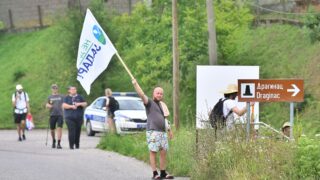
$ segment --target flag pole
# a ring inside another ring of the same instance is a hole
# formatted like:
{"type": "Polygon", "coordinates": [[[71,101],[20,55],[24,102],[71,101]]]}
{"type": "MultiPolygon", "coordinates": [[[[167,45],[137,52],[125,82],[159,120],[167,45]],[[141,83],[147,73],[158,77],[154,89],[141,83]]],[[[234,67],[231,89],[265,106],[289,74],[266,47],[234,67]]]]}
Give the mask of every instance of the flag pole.
{"type": "Polygon", "coordinates": [[[124,67],[126,71],[127,71],[131,78],[131,79],[135,79],[134,78],[131,72],[126,65],[116,50],[116,54],[118,58],[124,67]]]}

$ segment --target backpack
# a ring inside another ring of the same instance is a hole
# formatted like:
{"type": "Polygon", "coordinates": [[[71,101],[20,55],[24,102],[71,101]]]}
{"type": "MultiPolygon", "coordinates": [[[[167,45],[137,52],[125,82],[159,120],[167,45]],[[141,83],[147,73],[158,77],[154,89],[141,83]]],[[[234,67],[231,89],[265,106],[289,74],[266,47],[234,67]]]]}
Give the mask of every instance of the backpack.
{"type": "MultiPolygon", "coordinates": [[[[211,126],[213,127],[216,131],[217,127],[221,128],[225,126],[226,121],[226,117],[223,116],[223,104],[226,99],[222,99],[222,98],[215,104],[214,108],[211,111],[209,115],[209,121],[211,126]]],[[[231,113],[233,111],[230,111],[227,116],[228,117],[231,113]]]]}
{"type": "MultiPolygon", "coordinates": [[[[26,92],[23,91],[22,93],[24,94],[24,99],[27,105],[27,101],[26,92]]],[[[17,91],[12,94],[16,97],[15,98],[16,98],[18,92],[17,91]]],[[[17,99],[15,99],[15,100],[16,100],[17,99]]],[[[15,110],[15,107],[14,108],[15,110]]]]}
{"type": "MultiPolygon", "coordinates": [[[[22,91],[23,95],[24,93],[24,98],[27,103],[27,101],[26,92],[22,91]]],[[[16,98],[18,92],[17,91],[13,93],[16,98]]]]}
{"type": "Polygon", "coordinates": [[[119,110],[119,105],[118,101],[113,97],[112,96],[108,97],[109,99],[109,107],[108,105],[110,112],[111,110],[111,112],[113,115],[116,110],[119,110]]]}

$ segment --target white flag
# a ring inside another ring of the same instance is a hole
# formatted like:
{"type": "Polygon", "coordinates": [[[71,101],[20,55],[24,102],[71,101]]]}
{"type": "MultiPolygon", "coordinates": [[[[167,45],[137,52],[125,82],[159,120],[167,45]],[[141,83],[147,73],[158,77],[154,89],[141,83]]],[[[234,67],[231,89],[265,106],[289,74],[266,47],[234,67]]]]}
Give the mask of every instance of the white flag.
{"type": "Polygon", "coordinates": [[[90,94],[90,89],[91,85],[96,78],[106,69],[112,57],[116,52],[116,50],[106,34],[98,23],[89,9],[87,9],[86,15],[80,39],[78,51],[77,62],[77,67],[78,71],[77,75],[77,79],[81,84],[87,94],[90,94]]]}

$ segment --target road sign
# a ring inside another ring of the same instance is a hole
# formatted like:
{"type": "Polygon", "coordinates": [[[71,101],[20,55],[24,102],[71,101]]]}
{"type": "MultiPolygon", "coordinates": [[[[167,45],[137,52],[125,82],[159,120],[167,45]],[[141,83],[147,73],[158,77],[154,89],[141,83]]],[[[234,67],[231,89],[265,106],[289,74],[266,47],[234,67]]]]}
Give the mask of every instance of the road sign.
{"type": "Polygon", "coordinates": [[[304,102],[304,95],[303,80],[301,79],[245,79],[238,79],[238,101],[243,102],[304,102]]]}

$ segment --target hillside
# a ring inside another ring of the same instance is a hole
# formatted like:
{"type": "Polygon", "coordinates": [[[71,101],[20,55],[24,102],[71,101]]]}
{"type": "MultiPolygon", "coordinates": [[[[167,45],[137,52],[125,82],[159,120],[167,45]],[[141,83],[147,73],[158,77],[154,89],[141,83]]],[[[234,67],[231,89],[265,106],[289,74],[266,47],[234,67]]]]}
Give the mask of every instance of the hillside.
{"type": "Polygon", "coordinates": [[[3,75],[1,76],[0,87],[2,103],[0,105],[1,112],[0,125],[1,128],[9,128],[14,127],[12,116],[11,96],[15,89],[15,85],[21,83],[26,91],[28,92],[31,100],[31,110],[34,116],[34,119],[38,122],[44,118],[46,113],[45,112],[44,106],[47,94],[50,93],[50,84],[56,82],[65,88],[71,78],[68,68],[69,64],[68,61],[63,62],[63,59],[67,59],[65,54],[66,53],[60,50],[64,49],[62,44],[59,43],[60,39],[54,34],[56,34],[53,28],[49,28],[37,32],[2,35],[0,37],[0,60],[1,64],[0,69],[3,75]]]}
{"type": "MultiPolygon", "coordinates": [[[[46,127],[48,113],[44,105],[45,105],[47,96],[51,93],[50,86],[53,83],[57,83],[60,87],[60,91],[63,95],[67,93],[67,87],[72,84],[79,87],[79,93],[86,95],[76,80],[76,70],[75,63],[77,47],[73,46],[70,39],[66,38],[66,33],[61,33],[62,29],[56,26],[39,31],[17,34],[12,34],[0,35],[0,64],[1,62],[0,71],[2,74],[0,77],[0,99],[2,99],[0,106],[0,112],[2,115],[0,118],[0,128],[15,128],[12,118],[12,113],[11,96],[15,89],[16,84],[21,83],[28,94],[29,92],[31,109],[37,127],[46,127]]],[[[94,98],[103,93],[103,82],[93,84],[93,93],[85,98],[90,102],[94,98]]],[[[121,72],[121,68],[117,70],[121,72]]],[[[117,67],[114,66],[116,71],[117,67]]]]}
{"type": "MultiPolygon", "coordinates": [[[[320,122],[318,121],[319,115],[320,84],[319,77],[319,72],[320,68],[317,64],[320,59],[320,54],[318,50],[320,46],[319,42],[311,43],[308,33],[310,33],[305,29],[287,25],[275,25],[268,27],[261,27],[251,30],[243,36],[234,41],[229,41],[237,47],[235,51],[229,53],[227,64],[260,65],[260,77],[266,79],[296,78],[300,78],[304,80],[305,102],[296,104],[295,109],[295,125],[303,126],[302,133],[310,134],[319,133],[320,122]]],[[[260,118],[263,121],[273,125],[275,127],[280,127],[284,122],[289,120],[289,103],[261,103],[260,118]]]]}

